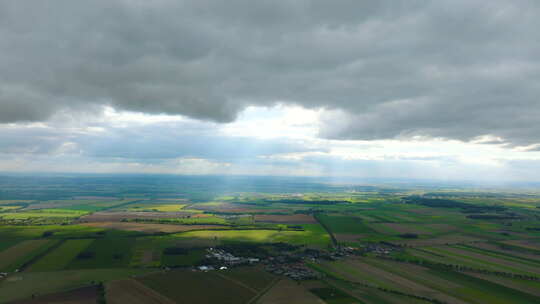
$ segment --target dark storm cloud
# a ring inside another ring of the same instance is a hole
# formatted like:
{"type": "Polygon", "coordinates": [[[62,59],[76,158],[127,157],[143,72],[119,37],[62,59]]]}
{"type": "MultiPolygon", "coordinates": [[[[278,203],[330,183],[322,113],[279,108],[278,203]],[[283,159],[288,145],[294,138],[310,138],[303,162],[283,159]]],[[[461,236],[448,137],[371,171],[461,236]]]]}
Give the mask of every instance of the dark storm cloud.
{"type": "Polygon", "coordinates": [[[0,122],[43,120],[62,108],[85,109],[92,106],[106,104],[121,109],[151,113],[173,113],[222,122],[234,120],[237,113],[248,105],[271,105],[278,101],[339,110],[344,114],[326,116],[321,135],[332,138],[357,139],[376,139],[418,135],[468,140],[483,135],[497,136],[514,145],[525,145],[540,142],[540,101],[540,39],[536,32],[540,25],[540,4],[536,1],[478,1],[472,0],[432,1],[399,0],[385,1],[257,1],[241,0],[219,1],[117,0],[73,1],[69,0],[15,1],[0,1],[0,122]]]}

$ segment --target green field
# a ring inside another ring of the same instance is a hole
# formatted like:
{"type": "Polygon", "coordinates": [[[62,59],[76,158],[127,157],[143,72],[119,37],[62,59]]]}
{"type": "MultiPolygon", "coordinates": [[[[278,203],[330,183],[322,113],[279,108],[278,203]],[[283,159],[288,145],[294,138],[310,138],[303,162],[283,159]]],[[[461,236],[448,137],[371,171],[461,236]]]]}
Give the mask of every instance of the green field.
{"type": "Polygon", "coordinates": [[[199,264],[203,260],[206,253],[205,249],[190,249],[188,253],[182,254],[163,254],[161,259],[161,263],[163,266],[174,267],[187,267],[199,264]]]}
{"type": "Polygon", "coordinates": [[[29,267],[28,271],[33,271],[37,272],[42,271],[55,271],[65,269],[70,262],[75,259],[78,254],[89,246],[93,241],[92,239],[81,239],[79,240],[68,240],[63,243],[57,248],[51,252],[40,259],[29,267]]]}
{"type": "Polygon", "coordinates": [[[259,242],[283,242],[302,245],[329,246],[330,238],[322,229],[315,228],[318,226],[306,226],[310,228],[303,231],[290,231],[268,230],[226,230],[204,231],[192,231],[175,235],[180,238],[191,239],[210,239],[224,241],[236,241],[259,242]]]}
{"type": "Polygon", "coordinates": [[[376,232],[363,222],[361,218],[356,217],[344,216],[318,215],[317,218],[333,232],[331,233],[371,233],[376,232]]]}
{"type": "Polygon", "coordinates": [[[322,299],[325,303],[332,304],[362,304],[364,303],[354,298],[340,290],[335,288],[328,287],[326,288],[314,288],[309,290],[322,299]]]}
{"type": "MultiPolygon", "coordinates": [[[[202,303],[220,303],[229,304],[246,303],[257,295],[258,291],[251,286],[228,277],[226,273],[214,272],[205,273],[203,272],[178,271],[172,271],[143,277],[139,279],[142,283],[162,294],[175,301],[195,304],[202,303]]],[[[271,283],[268,280],[267,284],[271,283]]]]}
{"type": "Polygon", "coordinates": [[[16,244],[6,249],[0,253],[0,272],[11,272],[24,266],[35,258],[43,254],[50,248],[55,245],[59,241],[53,240],[27,240],[16,244]]]}
{"type": "Polygon", "coordinates": [[[110,268],[120,268],[128,266],[132,257],[132,248],[135,242],[135,238],[106,238],[102,239],[96,239],[85,249],[81,252],[68,264],[67,268],[72,269],[110,268]]]}

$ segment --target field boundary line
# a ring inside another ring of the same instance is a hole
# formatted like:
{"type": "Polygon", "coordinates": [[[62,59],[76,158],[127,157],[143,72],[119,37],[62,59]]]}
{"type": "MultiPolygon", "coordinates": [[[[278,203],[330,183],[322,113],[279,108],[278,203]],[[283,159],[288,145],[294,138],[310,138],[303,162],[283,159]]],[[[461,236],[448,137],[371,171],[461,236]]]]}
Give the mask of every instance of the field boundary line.
{"type": "Polygon", "coordinates": [[[250,304],[254,303],[258,300],[263,296],[279,282],[282,280],[283,280],[283,278],[277,277],[275,278],[274,278],[272,282],[260,292],[256,295],[248,302],[245,304],[250,304]]]}
{"type": "Polygon", "coordinates": [[[249,290],[257,294],[260,292],[251,287],[237,280],[226,276],[219,273],[214,273],[218,276],[226,280],[228,280],[249,290]]]}
{"type": "MultiPolygon", "coordinates": [[[[120,281],[129,281],[131,282],[139,288],[143,290],[147,291],[151,294],[156,298],[164,303],[176,303],[176,302],[166,296],[147,286],[135,279],[123,279],[119,280],[113,281],[107,283],[107,285],[120,281]]],[[[108,288],[104,289],[107,290],[107,289],[108,288]]],[[[105,296],[106,298],[106,293],[105,296]]]]}
{"type": "Polygon", "coordinates": [[[67,240],[63,239],[60,239],[57,243],[52,245],[43,252],[35,256],[31,259],[23,264],[20,268],[20,272],[24,271],[30,266],[53,251],[54,250],[61,246],[67,240]]]}
{"type": "Polygon", "coordinates": [[[316,212],[313,216],[322,227],[326,230],[330,237],[333,245],[335,248],[338,244],[337,241],[334,235],[330,229],[330,228],[325,225],[324,223],[319,217],[317,213],[316,212]]]}

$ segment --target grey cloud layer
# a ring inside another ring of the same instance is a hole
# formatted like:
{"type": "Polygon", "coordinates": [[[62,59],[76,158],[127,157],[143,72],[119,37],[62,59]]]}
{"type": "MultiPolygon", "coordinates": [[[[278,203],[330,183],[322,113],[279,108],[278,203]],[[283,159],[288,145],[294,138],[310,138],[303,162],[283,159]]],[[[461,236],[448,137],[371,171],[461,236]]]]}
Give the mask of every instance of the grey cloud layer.
{"type": "Polygon", "coordinates": [[[526,145],[540,142],[540,85],[540,39],[536,32],[540,25],[540,4],[536,1],[477,1],[473,0],[431,1],[354,1],[257,1],[241,0],[219,1],[118,0],[72,1],[67,0],[17,1],[0,0],[0,122],[43,120],[62,108],[85,109],[108,103],[116,108],[151,113],[174,113],[222,122],[234,120],[237,113],[248,105],[271,105],[277,101],[338,110],[345,114],[326,116],[320,135],[331,138],[374,139],[413,135],[435,136],[465,140],[488,134],[499,136],[514,145],[526,145]]]}
{"type": "Polygon", "coordinates": [[[255,160],[260,156],[288,153],[319,151],[327,151],[327,148],[313,147],[302,141],[286,139],[269,139],[263,140],[251,138],[226,136],[220,136],[218,130],[211,124],[196,122],[181,122],[159,123],[142,126],[116,127],[102,123],[88,122],[77,129],[64,126],[58,121],[45,127],[39,127],[25,126],[0,129],[0,154],[9,155],[76,155],[90,159],[115,159],[119,161],[123,159],[145,162],[161,161],[176,158],[203,158],[222,162],[235,161],[255,160]]]}

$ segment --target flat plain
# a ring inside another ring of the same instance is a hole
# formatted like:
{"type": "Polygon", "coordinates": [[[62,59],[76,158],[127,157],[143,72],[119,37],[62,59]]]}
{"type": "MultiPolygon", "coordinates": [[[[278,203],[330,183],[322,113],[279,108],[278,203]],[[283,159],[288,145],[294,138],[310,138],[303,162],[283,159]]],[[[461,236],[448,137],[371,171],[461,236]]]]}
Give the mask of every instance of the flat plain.
{"type": "Polygon", "coordinates": [[[491,189],[367,186],[298,183],[269,186],[269,182],[239,184],[232,189],[213,189],[218,183],[204,183],[186,178],[178,185],[130,182],[119,177],[103,180],[87,177],[70,184],[60,179],[42,179],[39,187],[22,186],[1,193],[0,202],[0,271],[8,274],[0,280],[0,303],[46,303],[54,300],[81,301],[86,297],[92,302],[127,303],[298,303],[540,303],[540,193],[532,191],[508,191],[491,189]],[[218,250],[242,261],[241,265],[213,256],[218,250]]]}

